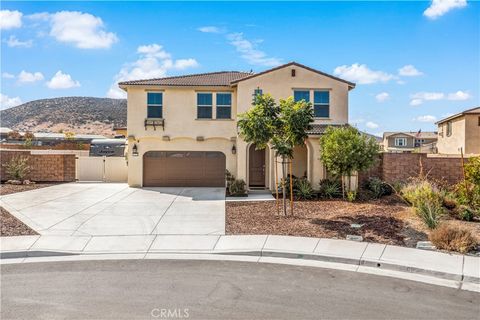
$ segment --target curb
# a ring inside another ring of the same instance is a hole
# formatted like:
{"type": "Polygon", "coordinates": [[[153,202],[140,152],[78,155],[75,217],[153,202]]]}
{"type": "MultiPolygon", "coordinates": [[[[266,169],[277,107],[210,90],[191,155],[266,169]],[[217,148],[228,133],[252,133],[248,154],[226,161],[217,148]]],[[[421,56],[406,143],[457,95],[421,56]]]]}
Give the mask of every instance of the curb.
{"type": "MultiPolygon", "coordinates": [[[[193,256],[206,255],[221,257],[223,258],[229,256],[239,256],[263,258],[279,258],[288,259],[292,261],[312,261],[334,263],[388,271],[394,271],[460,282],[465,283],[480,284],[480,277],[465,276],[462,274],[456,274],[415,267],[400,264],[390,263],[378,260],[361,259],[356,259],[318,254],[314,254],[293,252],[285,252],[265,250],[250,250],[246,251],[240,250],[216,251],[173,251],[161,251],[151,252],[147,251],[127,252],[98,252],[86,253],[62,251],[47,251],[23,250],[19,251],[0,252],[0,257],[5,263],[9,263],[9,259],[41,258],[56,257],[61,258],[55,261],[62,261],[61,257],[70,257],[75,256],[88,258],[90,256],[102,256],[107,257],[111,255],[124,255],[128,254],[137,256],[142,254],[144,258],[148,255],[153,254],[159,256],[176,255],[193,256]]],[[[23,261],[12,261],[12,263],[20,263],[23,261]]],[[[71,259],[66,259],[63,261],[71,261],[71,259]]]]}

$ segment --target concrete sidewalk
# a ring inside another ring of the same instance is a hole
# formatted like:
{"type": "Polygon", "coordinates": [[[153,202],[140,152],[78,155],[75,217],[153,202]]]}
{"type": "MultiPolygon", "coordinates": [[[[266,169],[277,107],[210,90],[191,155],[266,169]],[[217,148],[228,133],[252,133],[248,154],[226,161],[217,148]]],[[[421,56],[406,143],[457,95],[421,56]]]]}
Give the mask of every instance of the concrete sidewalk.
{"type": "Polygon", "coordinates": [[[27,262],[53,256],[79,255],[83,256],[98,255],[119,255],[132,254],[137,258],[160,258],[166,254],[209,255],[254,257],[258,261],[262,260],[268,262],[268,258],[282,258],[299,261],[319,261],[354,266],[356,271],[362,268],[396,271],[480,285],[480,257],[460,255],[380,244],[342,240],[268,235],[146,235],[120,236],[46,236],[1,237],[0,243],[2,263],[10,263],[27,262]]]}

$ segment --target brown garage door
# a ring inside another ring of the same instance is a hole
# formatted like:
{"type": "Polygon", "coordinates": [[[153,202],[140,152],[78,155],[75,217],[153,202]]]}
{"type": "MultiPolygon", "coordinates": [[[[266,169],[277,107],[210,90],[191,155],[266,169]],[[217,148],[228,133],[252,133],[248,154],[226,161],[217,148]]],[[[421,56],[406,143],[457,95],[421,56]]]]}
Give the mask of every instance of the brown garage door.
{"type": "Polygon", "coordinates": [[[144,186],[149,187],[159,186],[178,187],[225,187],[225,174],[226,158],[224,154],[220,152],[179,151],[150,151],[144,154],[143,181],[144,186]]]}

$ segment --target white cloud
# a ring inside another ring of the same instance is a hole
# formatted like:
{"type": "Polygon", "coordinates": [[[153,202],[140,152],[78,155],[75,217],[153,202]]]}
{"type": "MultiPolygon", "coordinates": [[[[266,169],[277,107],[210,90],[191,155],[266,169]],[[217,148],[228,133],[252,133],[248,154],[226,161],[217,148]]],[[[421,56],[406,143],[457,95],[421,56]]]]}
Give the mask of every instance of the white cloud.
{"type": "Polygon", "coordinates": [[[417,106],[422,104],[423,102],[423,100],[421,99],[413,99],[410,101],[410,105],[413,106],[417,106]]]}
{"type": "Polygon", "coordinates": [[[17,77],[19,83],[32,83],[34,82],[43,80],[44,78],[43,74],[40,72],[36,72],[32,73],[22,70],[17,77]]]}
{"type": "Polygon", "coordinates": [[[7,72],[3,72],[2,74],[2,78],[8,79],[12,79],[15,78],[15,75],[11,74],[7,72]]]}
{"type": "Polygon", "coordinates": [[[375,97],[378,102],[383,102],[389,99],[390,97],[390,95],[386,92],[382,92],[378,94],[375,97]]]}
{"type": "Polygon", "coordinates": [[[204,33],[223,33],[224,31],[224,30],[218,27],[214,26],[202,26],[204,27],[199,27],[197,30],[204,33]]]}
{"type": "Polygon", "coordinates": [[[19,11],[1,10],[0,13],[0,29],[3,30],[18,28],[22,26],[22,18],[23,14],[19,11]]]}
{"type": "Polygon", "coordinates": [[[366,123],[366,127],[371,129],[375,129],[379,127],[380,126],[376,123],[370,121],[366,123]]]}
{"type": "Polygon", "coordinates": [[[125,92],[118,87],[118,82],[123,81],[154,78],[165,77],[170,70],[183,70],[189,68],[193,68],[199,65],[197,61],[193,58],[172,60],[170,52],[169,54],[162,46],[157,44],[150,44],[137,47],[137,53],[139,57],[135,62],[126,64],[122,67],[118,74],[114,77],[114,81],[107,93],[107,97],[114,98],[125,98],[125,92]]]}
{"type": "Polygon", "coordinates": [[[63,73],[60,69],[51,79],[51,80],[46,83],[47,87],[51,89],[67,89],[80,86],[79,82],[72,79],[72,77],[68,74],[63,73]]]}
{"type": "Polygon", "coordinates": [[[467,92],[458,90],[460,91],[456,91],[458,92],[448,94],[448,100],[467,100],[471,98],[471,95],[467,92]]]}
{"type": "Polygon", "coordinates": [[[466,6],[468,1],[464,0],[432,0],[431,5],[425,10],[423,14],[427,17],[431,19],[435,19],[445,14],[449,11],[456,8],[462,8],[466,6]]]}
{"type": "Polygon", "coordinates": [[[436,122],[437,118],[435,116],[431,115],[425,115],[423,116],[419,116],[413,119],[413,121],[424,122],[428,123],[432,123],[436,122]]]}
{"type": "Polygon", "coordinates": [[[253,65],[257,65],[271,67],[280,65],[282,63],[281,59],[273,57],[269,57],[266,53],[256,48],[258,43],[262,41],[251,41],[244,38],[243,33],[232,33],[227,35],[227,39],[231,45],[235,47],[238,53],[240,53],[242,58],[246,60],[249,64],[253,65]]]}
{"type": "Polygon", "coordinates": [[[33,40],[21,41],[13,35],[12,35],[6,40],[5,41],[9,47],[23,47],[28,48],[32,46],[33,44],[33,40]]]}
{"type": "Polygon", "coordinates": [[[367,65],[363,64],[356,63],[349,66],[345,65],[339,66],[334,69],[334,74],[344,79],[361,84],[370,84],[378,82],[386,82],[395,78],[395,76],[382,71],[374,71],[369,69],[367,65]]]}
{"type": "Polygon", "coordinates": [[[410,105],[415,106],[422,104],[424,101],[447,100],[461,101],[470,99],[472,96],[468,92],[459,90],[459,91],[452,93],[447,94],[440,92],[419,92],[412,95],[409,97],[411,98],[410,105]]]}
{"type": "Polygon", "coordinates": [[[51,25],[50,36],[54,37],[57,41],[72,44],[78,48],[87,49],[101,49],[110,48],[112,44],[118,41],[117,35],[111,32],[106,32],[104,24],[101,18],[95,16],[88,13],[84,13],[76,11],[62,11],[57,13],[49,14],[43,13],[29,16],[30,18],[40,20],[49,20],[51,25]]]}
{"type": "Polygon", "coordinates": [[[22,102],[20,98],[18,97],[13,97],[11,98],[6,95],[0,93],[0,110],[2,110],[16,106],[22,104],[22,102]]]}
{"type": "Polygon", "coordinates": [[[420,76],[424,74],[418,70],[412,65],[406,65],[399,69],[398,68],[398,72],[400,76],[404,76],[409,77],[420,76]]]}

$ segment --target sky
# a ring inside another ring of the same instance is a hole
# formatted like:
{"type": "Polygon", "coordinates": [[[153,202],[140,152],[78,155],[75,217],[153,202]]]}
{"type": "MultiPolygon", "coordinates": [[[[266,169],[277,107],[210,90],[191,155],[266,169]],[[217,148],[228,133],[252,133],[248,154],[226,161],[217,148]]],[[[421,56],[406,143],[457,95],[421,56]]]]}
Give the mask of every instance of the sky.
{"type": "Polygon", "coordinates": [[[122,98],[125,94],[115,85],[118,81],[227,70],[262,71],[290,61],[294,61],[356,83],[349,96],[349,122],[362,130],[379,136],[385,131],[430,131],[435,129],[434,122],[455,113],[480,105],[480,3],[466,0],[435,0],[431,1],[369,2],[182,2],[2,2],[0,14],[1,48],[1,108],[5,109],[36,99],[67,96],[85,96],[122,98]]]}

